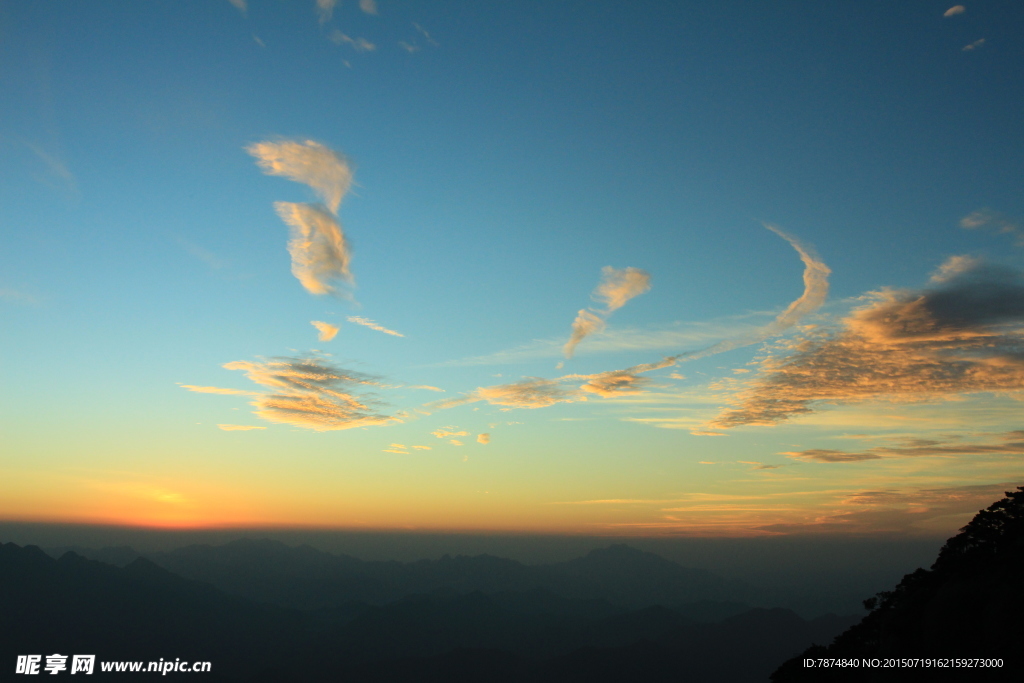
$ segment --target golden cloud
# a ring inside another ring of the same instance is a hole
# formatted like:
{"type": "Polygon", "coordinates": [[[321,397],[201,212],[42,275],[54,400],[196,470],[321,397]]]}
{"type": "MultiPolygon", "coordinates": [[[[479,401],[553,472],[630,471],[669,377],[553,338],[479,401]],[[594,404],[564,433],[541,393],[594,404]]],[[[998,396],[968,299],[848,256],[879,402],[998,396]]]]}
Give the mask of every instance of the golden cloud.
{"type": "Polygon", "coordinates": [[[336,336],[340,328],[338,327],[322,321],[311,321],[311,324],[319,331],[318,338],[321,341],[330,341],[336,336]]]}
{"type": "Polygon", "coordinates": [[[1012,392],[1024,389],[1024,278],[1019,271],[955,257],[939,268],[930,288],[918,291],[881,290],[868,295],[872,302],[848,315],[837,330],[816,328],[778,346],[775,351],[761,362],[761,375],[737,397],[736,406],[709,423],[715,429],[751,424],[770,425],[814,410],[816,405],[870,400],[923,401],[979,392],[1012,392]]]}
{"type": "Polygon", "coordinates": [[[268,175],[280,176],[307,185],[317,193],[332,213],[336,213],[343,198],[351,186],[353,174],[350,164],[338,153],[323,145],[312,140],[300,141],[283,140],[274,142],[266,141],[252,144],[245,150],[255,158],[260,168],[268,175]]]}
{"type": "Polygon", "coordinates": [[[291,227],[291,237],[288,247],[292,260],[292,273],[309,292],[320,295],[337,292],[329,281],[340,280],[351,283],[353,279],[349,267],[351,256],[348,244],[339,222],[333,215],[314,205],[285,202],[275,202],[274,207],[284,222],[291,227]]]}
{"type": "Polygon", "coordinates": [[[236,361],[223,365],[226,369],[243,371],[251,381],[274,390],[260,395],[252,404],[258,409],[253,413],[265,420],[320,431],[349,429],[401,421],[399,417],[382,415],[374,411],[375,400],[371,397],[357,395],[354,388],[380,385],[377,379],[368,375],[338,368],[319,358],[301,357],[297,358],[277,358],[262,362],[236,361]]]}

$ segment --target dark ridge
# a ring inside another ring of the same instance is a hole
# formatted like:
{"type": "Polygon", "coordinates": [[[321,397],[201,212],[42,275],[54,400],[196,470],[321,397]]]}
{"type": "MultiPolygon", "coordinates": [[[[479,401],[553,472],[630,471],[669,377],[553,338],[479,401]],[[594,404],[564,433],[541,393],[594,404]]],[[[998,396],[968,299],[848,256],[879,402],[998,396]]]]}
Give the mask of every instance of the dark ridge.
{"type": "Polygon", "coordinates": [[[1024,485],[979,513],[943,546],[930,570],[921,568],[905,576],[893,590],[883,592],[864,602],[870,613],[827,646],[815,646],[780,666],[771,676],[775,683],[814,681],[926,681],[951,679],[977,681],[1020,680],[1022,670],[1020,616],[1024,611],[1024,485]],[[816,669],[804,667],[803,658],[881,659],[910,657],[1003,659],[1004,667],[965,670],[907,669],[888,671],[874,668],[816,669]]]}

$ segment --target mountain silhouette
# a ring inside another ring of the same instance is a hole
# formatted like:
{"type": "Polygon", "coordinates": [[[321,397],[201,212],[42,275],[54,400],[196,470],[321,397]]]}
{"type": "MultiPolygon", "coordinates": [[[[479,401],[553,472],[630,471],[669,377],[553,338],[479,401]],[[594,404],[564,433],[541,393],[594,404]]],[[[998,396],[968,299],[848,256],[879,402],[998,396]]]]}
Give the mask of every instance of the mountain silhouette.
{"type": "MultiPolygon", "coordinates": [[[[854,618],[828,617],[807,622],[788,610],[747,609],[740,603],[706,601],[673,608],[656,604],[634,609],[600,597],[573,597],[565,593],[631,595],[623,586],[633,567],[655,590],[630,599],[647,600],[656,595],[678,596],[687,593],[678,583],[685,576],[716,582],[654,555],[616,546],[566,563],[534,567],[490,556],[444,558],[412,563],[373,563],[265,541],[246,541],[216,548],[196,546],[169,555],[194,561],[193,570],[226,581],[238,570],[234,585],[261,595],[289,595],[296,586],[314,608],[301,610],[230,595],[210,583],[184,578],[141,556],[121,567],[90,560],[70,551],[55,560],[34,546],[0,545],[0,680],[22,680],[11,672],[17,654],[96,654],[98,660],[155,661],[159,658],[213,662],[214,670],[202,679],[243,683],[414,681],[607,681],[633,677],[654,681],[677,681],[681,670],[699,672],[697,680],[730,683],[764,680],[772,665],[816,642],[826,642],[849,625],[854,618]],[[333,601],[355,585],[385,592],[425,585],[432,590],[377,604],[357,601],[335,602],[313,599],[318,580],[332,592],[333,601]],[[473,585],[531,587],[524,590],[468,591],[473,585]],[[716,617],[717,623],[702,623],[685,616],[686,609],[716,617]],[[290,587],[274,586],[282,578],[302,581],[290,587]],[[558,586],[561,594],[538,583],[558,586]]],[[[95,676],[134,680],[132,674],[96,672],[95,676]]],[[[122,549],[106,555],[126,560],[132,554],[122,549]]]]}
{"type": "Polygon", "coordinates": [[[151,553],[146,556],[159,565],[186,578],[207,582],[226,592],[246,598],[304,610],[328,608],[354,601],[383,605],[411,595],[445,591],[454,593],[528,591],[538,587],[567,598],[605,600],[627,608],[691,603],[703,600],[745,602],[756,594],[743,582],[727,580],[702,570],[683,567],[657,555],[621,545],[591,551],[588,555],[567,562],[544,565],[530,565],[490,555],[458,556],[404,563],[393,561],[363,561],[350,556],[329,554],[307,546],[291,547],[277,541],[243,539],[220,546],[193,545],[165,553],[151,553]]]}
{"type": "Polygon", "coordinates": [[[1020,616],[1024,611],[1024,487],[1020,487],[978,514],[942,547],[933,566],[910,573],[894,588],[864,602],[870,613],[828,646],[815,646],[780,666],[771,677],[775,683],[811,681],[908,681],[959,680],[963,681],[1020,680],[1023,665],[1020,616]],[[834,658],[863,659],[912,658],[979,658],[1004,660],[1001,668],[946,669],[885,669],[867,668],[825,669],[804,667],[803,659],[834,658]]]}

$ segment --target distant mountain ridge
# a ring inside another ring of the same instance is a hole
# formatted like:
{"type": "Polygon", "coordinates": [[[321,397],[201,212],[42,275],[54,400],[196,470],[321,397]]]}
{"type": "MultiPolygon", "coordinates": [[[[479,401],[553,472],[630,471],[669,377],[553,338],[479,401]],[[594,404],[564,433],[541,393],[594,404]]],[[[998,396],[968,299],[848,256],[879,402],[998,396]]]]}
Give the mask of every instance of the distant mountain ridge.
{"type": "MultiPolygon", "coordinates": [[[[662,605],[630,610],[604,600],[563,597],[542,588],[489,594],[442,589],[381,605],[351,603],[305,612],[229,596],[209,584],[182,578],[140,556],[122,568],[93,561],[70,552],[55,560],[33,546],[0,545],[0,679],[8,680],[16,654],[91,653],[103,660],[152,660],[176,657],[214,662],[215,670],[203,680],[272,683],[335,681],[362,683],[394,681],[536,681],[540,683],[623,680],[622,673],[643,668],[646,681],[678,681],[680,671],[704,671],[698,680],[734,683],[763,680],[773,664],[813,642],[824,642],[853,621],[832,616],[807,622],[788,610],[749,610],[715,624],[697,623],[662,605]],[[731,656],[737,647],[747,648],[744,657],[731,656]]],[[[457,566],[477,572],[482,565],[502,571],[517,566],[491,557],[478,564],[452,557],[431,563],[446,569],[457,566]]],[[[651,559],[618,549],[598,559],[625,568],[633,559],[647,562],[651,559]]],[[[594,566],[574,564],[568,571],[572,577],[591,571],[594,566]]],[[[120,680],[134,680],[130,674],[110,674],[120,680]]],[[[311,554],[314,563],[324,559],[311,554]]]]}
{"type": "MultiPolygon", "coordinates": [[[[585,556],[565,562],[543,565],[530,565],[490,555],[459,556],[405,563],[393,561],[364,561],[347,555],[327,553],[305,545],[295,547],[265,539],[242,539],[219,546],[193,545],[163,553],[146,553],[148,559],[182,577],[207,582],[228,593],[281,606],[307,610],[328,608],[353,601],[384,605],[410,595],[440,592],[468,593],[478,591],[489,594],[540,588],[565,598],[605,600],[630,609],[654,605],[674,605],[704,601],[746,603],[756,596],[754,589],[741,582],[724,579],[706,571],[685,567],[654,554],[619,544],[591,551],[585,556]]],[[[76,550],[98,560],[128,560],[135,551],[124,547],[97,551],[76,550]]]]}

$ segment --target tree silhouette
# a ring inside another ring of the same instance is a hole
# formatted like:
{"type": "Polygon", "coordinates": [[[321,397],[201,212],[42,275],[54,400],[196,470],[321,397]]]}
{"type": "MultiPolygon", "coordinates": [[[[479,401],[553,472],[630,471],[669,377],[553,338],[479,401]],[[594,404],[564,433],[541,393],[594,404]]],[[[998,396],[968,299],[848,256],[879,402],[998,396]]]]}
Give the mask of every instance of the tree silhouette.
{"type": "Polygon", "coordinates": [[[950,679],[963,681],[1018,680],[1024,661],[1020,622],[1024,609],[1024,485],[980,512],[945,543],[932,567],[907,574],[893,590],[881,592],[863,603],[870,613],[858,624],[836,638],[830,646],[814,646],[780,666],[770,677],[774,683],[809,681],[932,681],[950,679]],[[1003,659],[1002,668],[901,668],[887,669],[863,666],[864,660],[888,658],[970,658],[1003,659]],[[857,659],[862,666],[834,668],[808,667],[804,659],[857,659]]]}

